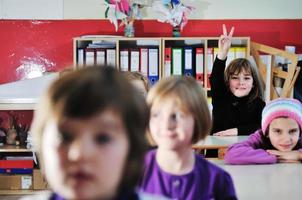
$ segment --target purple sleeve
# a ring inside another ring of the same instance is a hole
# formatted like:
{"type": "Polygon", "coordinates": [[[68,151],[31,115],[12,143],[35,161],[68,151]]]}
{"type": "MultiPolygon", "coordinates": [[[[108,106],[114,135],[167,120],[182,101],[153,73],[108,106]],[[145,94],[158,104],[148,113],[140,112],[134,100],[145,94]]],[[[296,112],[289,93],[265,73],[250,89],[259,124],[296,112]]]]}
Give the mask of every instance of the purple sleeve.
{"type": "Polygon", "coordinates": [[[254,134],[250,135],[248,139],[245,141],[231,145],[228,149],[225,155],[224,159],[225,163],[230,164],[270,164],[278,162],[276,156],[268,154],[265,150],[261,148],[261,134],[258,129],[254,134]]]}

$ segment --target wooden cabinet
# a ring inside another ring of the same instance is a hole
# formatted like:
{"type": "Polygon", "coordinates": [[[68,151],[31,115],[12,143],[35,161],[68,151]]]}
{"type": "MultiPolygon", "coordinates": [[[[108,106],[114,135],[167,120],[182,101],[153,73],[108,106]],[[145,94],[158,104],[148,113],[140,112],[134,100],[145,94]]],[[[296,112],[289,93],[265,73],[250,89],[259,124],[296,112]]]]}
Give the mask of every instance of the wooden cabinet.
{"type": "MultiPolygon", "coordinates": [[[[81,67],[93,64],[107,64],[108,60],[112,60],[107,54],[108,50],[115,50],[115,62],[114,66],[123,71],[127,70],[140,71],[147,76],[148,76],[151,83],[157,82],[156,77],[157,75],[159,80],[160,78],[174,74],[190,75],[200,81],[205,88],[210,89],[208,78],[211,72],[213,62],[215,58],[218,47],[218,37],[149,37],[133,38],[119,37],[97,36],[86,36],[74,38],[74,65],[77,67],[81,67]],[[144,62],[144,50],[157,49],[158,55],[156,58],[153,54],[151,60],[149,54],[147,54],[147,71],[144,62]],[[157,71],[152,68],[158,67],[157,71]],[[157,60],[154,62],[155,57],[157,60]]],[[[228,58],[228,62],[237,57],[248,57],[250,54],[250,37],[234,37],[232,40],[232,44],[228,58]]]]}

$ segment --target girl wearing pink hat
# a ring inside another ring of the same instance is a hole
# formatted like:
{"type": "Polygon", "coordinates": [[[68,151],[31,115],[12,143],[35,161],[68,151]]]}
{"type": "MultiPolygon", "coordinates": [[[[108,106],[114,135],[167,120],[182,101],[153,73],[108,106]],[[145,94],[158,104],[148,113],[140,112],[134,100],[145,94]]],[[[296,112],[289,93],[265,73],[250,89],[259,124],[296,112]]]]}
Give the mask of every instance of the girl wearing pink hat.
{"type": "Polygon", "coordinates": [[[261,128],[251,135],[249,137],[246,141],[234,144],[229,147],[225,156],[225,162],[229,164],[265,164],[281,162],[291,163],[292,162],[300,162],[302,159],[302,141],[301,137],[302,121],[302,105],[298,100],[287,98],[280,98],[274,100],[267,104],[262,113],[262,119],[261,128]]]}

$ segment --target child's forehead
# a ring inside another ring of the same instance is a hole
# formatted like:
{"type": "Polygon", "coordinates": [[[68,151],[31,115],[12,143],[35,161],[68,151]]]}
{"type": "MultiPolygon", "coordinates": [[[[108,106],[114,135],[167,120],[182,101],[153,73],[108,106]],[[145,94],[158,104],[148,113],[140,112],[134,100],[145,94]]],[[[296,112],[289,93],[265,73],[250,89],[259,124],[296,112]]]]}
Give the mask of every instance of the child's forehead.
{"type": "Polygon", "coordinates": [[[252,71],[251,73],[251,69],[239,68],[241,69],[235,69],[235,71],[231,74],[237,75],[241,74],[246,75],[251,75],[252,71]]]}
{"type": "Polygon", "coordinates": [[[153,109],[155,107],[164,107],[168,105],[169,104],[175,106],[175,108],[178,108],[184,111],[188,110],[187,109],[187,107],[184,99],[183,99],[179,96],[176,94],[167,94],[169,95],[160,96],[156,97],[152,105],[153,109]]]}

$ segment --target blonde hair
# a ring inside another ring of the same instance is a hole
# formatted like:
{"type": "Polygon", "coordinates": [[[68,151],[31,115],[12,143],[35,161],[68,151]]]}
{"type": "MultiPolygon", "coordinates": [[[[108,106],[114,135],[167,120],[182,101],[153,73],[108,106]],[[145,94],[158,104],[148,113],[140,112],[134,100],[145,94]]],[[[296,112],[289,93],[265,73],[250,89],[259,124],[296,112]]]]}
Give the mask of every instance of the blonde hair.
{"type": "Polygon", "coordinates": [[[165,98],[175,98],[179,102],[181,107],[186,111],[193,115],[194,121],[194,132],[192,138],[192,143],[195,143],[201,139],[203,139],[209,134],[211,127],[212,122],[204,90],[201,87],[192,77],[182,76],[172,76],[167,78],[161,79],[156,85],[152,87],[148,94],[147,99],[147,103],[150,109],[154,104],[159,102],[165,98]]]}
{"type": "Polygon", "coordinates": [[[245,71],[251,74],[251,75],[253,79],[253,87],[251,91],[250,90],[249,98],[248,102],[250,103],[258,97],[262,99],[263,95],[263,91],[262,86],[258,72],[257,68],[250,63],[250,61],[244,58],[237,58],[230,62],[230,63],[227,67],[224,73],[224,77],[228,90],[229,88],[229,82],[233,74],[234,75],[241,73],[239,72],[245,71]]]}

